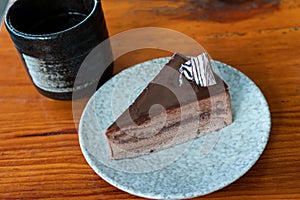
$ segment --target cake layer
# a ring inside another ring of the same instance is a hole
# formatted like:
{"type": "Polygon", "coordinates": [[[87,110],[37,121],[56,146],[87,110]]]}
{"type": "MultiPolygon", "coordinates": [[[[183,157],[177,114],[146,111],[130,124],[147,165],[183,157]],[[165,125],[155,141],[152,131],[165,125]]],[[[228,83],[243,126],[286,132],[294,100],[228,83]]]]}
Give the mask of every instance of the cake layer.
{"type": "Polygon", "coordinates": [[[129,158],[146,154],[164,149],[193,139],[202,134],[222,128],[232,122],[230,99],[228,87],[219,76],[214,75],[216,84],[208,87],[201,87],[190,81],[182,77],[179,70],[182,64],[190,59],[180,54],[175,54],[172,58],[162,69],[124,113],[121,114],[117,119],[105,132],[111,152],[111,159],[120,159],[129,158]]]}
{"type": "Polygon", "coordinates": [[[172,146],[186,142],[206,133],[218,130],[228,125],[232,122],[232,118],[230,102],[230,98],[228,92],[224,92],[211,98],[207,98],[202,100],[191,103],[182,107],[178,107],[169,111],[167,110],[167,116],[163,126],[160,123],[164,117],[160,115],[157,116],[148,122],[140,126],[125,127],[117,131],[108,133],[107,135],[111,152],[112,159],[121,159],[134,157],[147,154],[171,147],[172,146]],[[151,130],[155,127],[160,127],[160,130],[151,130]],[[182,116],[181,114],[181,110],[185,110],[182,116]],[[198,110],[193,109],[198,107],[198,110]]]}

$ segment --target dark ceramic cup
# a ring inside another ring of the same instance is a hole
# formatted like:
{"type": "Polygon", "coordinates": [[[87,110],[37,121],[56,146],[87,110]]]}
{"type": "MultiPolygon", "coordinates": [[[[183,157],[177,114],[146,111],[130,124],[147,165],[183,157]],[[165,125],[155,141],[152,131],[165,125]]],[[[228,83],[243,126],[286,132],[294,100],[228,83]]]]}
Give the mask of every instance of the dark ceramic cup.
{"type": "MultiPolygon", "coordinates": [[[[72,98],[72,92],[79,90],[84,90],[95,85],[99,86],[112,76],[113,68],[112,64],[109,66],[97,66],[106,68],[101,77],[94,77],[81,84],[74,87],[74,82],[78,71],[83,61],[93,48],[108,38],[108,33],[102,9],[100,0],[74,0],[70,1],[62,0],[17,0],[9,9],[5,18],[5,24],[11,38],[23,61],[27,71],[33,83],[41,94],[50,98],[62,100],[68,100],[72,98]]],[[[107,45],[107,51],[104,56],[112,56],[110,45],[107,45]]]]}

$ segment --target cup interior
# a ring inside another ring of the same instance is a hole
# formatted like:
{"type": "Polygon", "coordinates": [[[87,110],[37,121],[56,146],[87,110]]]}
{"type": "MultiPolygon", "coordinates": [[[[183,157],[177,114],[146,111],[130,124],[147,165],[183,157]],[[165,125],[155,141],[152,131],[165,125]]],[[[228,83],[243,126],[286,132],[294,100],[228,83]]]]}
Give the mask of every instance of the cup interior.
{"type": "Polygon", "coordinates": [[[6,22],[9,27],[13,30],[22,33],[32,35],[36,35],[51,34],[56,33],[67,30],[79,24],[86,19],[89,14],[92,13],[98,0],[50,0],[17,0],[10,8],[6,16],[6,22]]]}

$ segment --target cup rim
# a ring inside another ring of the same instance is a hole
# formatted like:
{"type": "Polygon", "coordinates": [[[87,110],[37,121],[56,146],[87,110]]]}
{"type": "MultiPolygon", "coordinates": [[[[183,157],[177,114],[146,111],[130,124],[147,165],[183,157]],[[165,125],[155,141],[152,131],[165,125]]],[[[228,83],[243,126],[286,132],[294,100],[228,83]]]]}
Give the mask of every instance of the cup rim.
{"type": "Polygon", "coordinates": [[[23,37],[31,39],[40,39],[44,40],[48,38],[50,39],[54,37],[52,36],[56,36],[67,32],[71,30],[75,29],[87,21],[93,14],[96,10],[97,7],[99,3],[99,0],[91,0],[94,2],[92,10],[89,13],[84,19],[75,25],[63,30],[51,33],[39,34],[35,34],[27,33],[20,31],[13,26],[12,25],[10,21],[10,12],[17,3],[20,3],[20,1],[27,1],[25,0],[16,0],[18,1],[14,1],[11,6],[7,9],[4,20],[5,25],[9,31],[14,33],[16,36],[23,37]]]}

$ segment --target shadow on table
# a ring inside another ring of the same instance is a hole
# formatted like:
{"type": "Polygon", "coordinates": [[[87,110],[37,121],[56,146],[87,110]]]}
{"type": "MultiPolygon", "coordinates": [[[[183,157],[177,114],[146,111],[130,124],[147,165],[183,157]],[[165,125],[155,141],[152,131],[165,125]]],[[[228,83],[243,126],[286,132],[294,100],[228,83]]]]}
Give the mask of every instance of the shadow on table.
{"type": "Polygon", "coordinates": [[[188,20],[205,20],[221,22],[227,22],[238,21],[254,17],[255,15],[263,13],[270,12],[278,10],[281,2],[281,0],[200,0],[170,0],[168,1],[176,2],[180,4],[180,6],[174,9],[174,11],[172,7],[172,12],[167,14],[174,13],[174,17],[178,17],[187,19],[188,20]],[[186,13],[181,15],[177,13],[186,13]],[[182,12],[183,9],[187,12],[182,12]]]}

